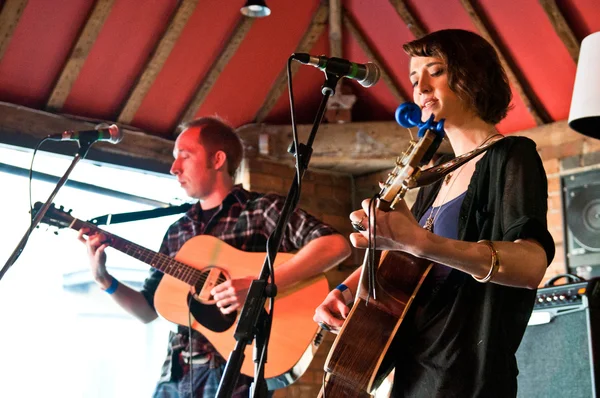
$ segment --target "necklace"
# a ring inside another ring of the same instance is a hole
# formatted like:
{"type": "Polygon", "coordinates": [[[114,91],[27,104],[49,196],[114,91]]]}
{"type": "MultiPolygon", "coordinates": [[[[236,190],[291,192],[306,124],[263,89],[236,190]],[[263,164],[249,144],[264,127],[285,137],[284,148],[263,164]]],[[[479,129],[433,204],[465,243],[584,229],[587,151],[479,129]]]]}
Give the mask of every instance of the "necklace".
{"type": "MultiPolygon", "coordinates": [[[[433,206],[430,214],[426,220],[424,228],[431,232],[433,232],[434,223],[437,218],[439,214],[443,204],[444,204],[448,194],[451,190],[454,183],[458,178],[464,167],[464,163],[459,169],[456,175],[449,187],[448,187],[440,204],[437,208],[433,206]],[[434,213],[435,210],[435,215],[434,213]]],[[[447,186],[446,178],[444,182],[447,186]]]]}
{"type": "MultiPolygon", "coordinates": [[[[458,171],[456,174],[456,178],[452,178],[456,170],[450,173],[448,173],[444,179],[444,185],[448,186],[448,187],[440,204],[437,208],[433,207],[430,214],[426,220],[424,228],[433,233],[433,229],[434,223],[438,216],[440,212],[442,205],[444,204],[448,194],[451,190],[454,183],[458,178],[464,167],[468,162],[459,167],[458,171]]],[[[493,138],[497,136],[501,136],[501,134],[497,133],[487,137],[476,147],[479,148],[493,138]]]]}

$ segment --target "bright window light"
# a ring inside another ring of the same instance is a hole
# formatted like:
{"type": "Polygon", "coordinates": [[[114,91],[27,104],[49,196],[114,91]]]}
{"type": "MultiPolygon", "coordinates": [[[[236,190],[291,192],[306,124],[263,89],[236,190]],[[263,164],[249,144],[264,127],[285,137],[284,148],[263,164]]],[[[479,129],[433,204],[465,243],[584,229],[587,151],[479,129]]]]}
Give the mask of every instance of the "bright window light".
{"type": "MultiPolygon", "coordinates": [[[[170,324],[160,319],[146,326],[121,310],[106,293],[102,292],[91,279],[85,246],[76,239],[76,230],[55,230],[42,223],[32,234],[22,254],[0,281],[0,397],[58,396],[63,397],[149,397],[154,389],[166,351],[170,324]]],[[[187,198],[173,177],[149,172],[105,165],[82,160],[75,168],[69,179],[129,194],[118,197],[65,186],[58,193],[55,203],[71,210],[74,217],[85,220],[103,215],[146,210],[157,207],[137,199],[145,198],[158,203],[182,204],[187,198]]],[[[0,264],[4,265],[27,229],[30,221],[27,177],[0,170],[0,184],[3,188],[0,211],[3,228],[0,228],[0,264]]],[[[148,220],[110,225],[101,228],[157,252],[168,226],[181,215],[174,215],[148,220]]],[[[125,283],[138,287],[149,272],[148,266],[113,249],[107,249],[109,272],[125,283]]],[[[71,158],[41,152],[36,158],[34,171],[61,177],[71,162],[71,158]]],[[[32,151],[0,145],[0,163],[28,169],[32,151]]],[[[34,201],[45,202],[55,185],[35,179],[32,183],[34,201]]]]}

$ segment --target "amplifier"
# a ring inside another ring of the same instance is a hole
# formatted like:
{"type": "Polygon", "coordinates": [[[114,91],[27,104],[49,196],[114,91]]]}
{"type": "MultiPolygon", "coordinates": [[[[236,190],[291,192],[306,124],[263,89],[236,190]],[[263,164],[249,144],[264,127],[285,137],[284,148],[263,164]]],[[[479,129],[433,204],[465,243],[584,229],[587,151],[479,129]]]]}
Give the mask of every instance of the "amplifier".
{"type": "Polygon", "coordinates": [[[600,286],[599,279],[548,287],[538,289],[534,309],[522,341],[516,354],[519,371],[518,380],[518,397],[528,398],[543,397],[561,397],[580,398],[598,397],[600,385],[600,340],[600,286]]]}

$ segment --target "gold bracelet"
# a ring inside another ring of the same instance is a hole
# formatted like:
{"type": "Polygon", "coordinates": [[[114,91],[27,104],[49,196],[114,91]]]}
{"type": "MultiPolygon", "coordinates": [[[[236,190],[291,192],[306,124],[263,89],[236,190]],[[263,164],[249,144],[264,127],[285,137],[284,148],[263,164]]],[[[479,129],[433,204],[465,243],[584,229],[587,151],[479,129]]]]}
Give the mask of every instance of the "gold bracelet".
{"type": "Polygon", "coordinates": [[[497,250],[495,248],[492,242],[488,240],[481,240],[476,243],[482,243],[486,245],[490,248],[491,252],[491,265],[490,269],[488,273],[485,277],[481,278],[477,278],[476,276],[472,275],[474,279],[478,282],[482,283],[486,283],[490,281],[494,277],[498,270],[500,265],[500,262],[497,250]]]}

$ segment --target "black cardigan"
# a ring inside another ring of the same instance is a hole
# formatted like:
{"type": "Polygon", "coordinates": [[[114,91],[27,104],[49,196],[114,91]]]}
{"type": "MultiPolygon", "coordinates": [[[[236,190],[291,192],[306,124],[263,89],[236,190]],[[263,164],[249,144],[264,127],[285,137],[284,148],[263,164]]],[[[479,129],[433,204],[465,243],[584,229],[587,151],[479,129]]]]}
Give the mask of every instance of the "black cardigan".
{"type": "MultiPolygon", "coordinates": [[[[535,290],[504,286],[492,283],[481,284],[464,272],[452,270],[440,290],[428,300],[417,300],[428,303],[417,312],[413,307],[397,334],[390,353],[397,360],[393,396],[428,397],[516,397],[518,371],[514,355],[522,338],[532,311],[535,297],[535,290]]],[[[534,142],[525,137],[506,137],[489,149],[477,164],[460,211],[458,232],[461,240],[475,242],[482,239],[497,241],[514,241],[518,239],[534,239],[544,247],[549,265],[553,258],[555,250],[553,240],[547,229],[547,178],[534,142]]],[[[412,210],[418,221],[432,204],[441,185],[441,181],[421,189],[412,210]]]]}

